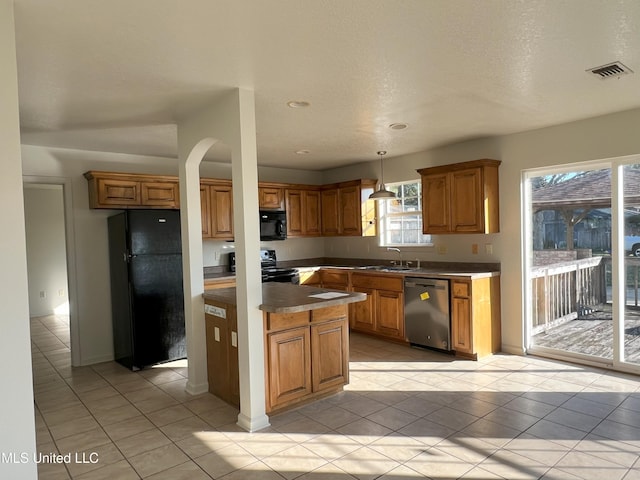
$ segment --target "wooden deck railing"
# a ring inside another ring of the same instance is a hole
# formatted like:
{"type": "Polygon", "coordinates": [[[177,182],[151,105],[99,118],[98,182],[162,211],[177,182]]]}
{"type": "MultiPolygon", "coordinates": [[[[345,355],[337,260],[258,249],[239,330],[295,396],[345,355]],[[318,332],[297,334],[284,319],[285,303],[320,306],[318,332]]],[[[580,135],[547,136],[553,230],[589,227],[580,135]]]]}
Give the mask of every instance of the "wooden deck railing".
{"type": "Polygon", "coordinates": [[[533,335],[559,324],[577,318],[579,312],[592,306],[605,303],[607,299],[606,278],[603,257],[592,257],[578,260],[537,267],[533,268],[531,272],[533,308],[532,316],[533,335]]]}

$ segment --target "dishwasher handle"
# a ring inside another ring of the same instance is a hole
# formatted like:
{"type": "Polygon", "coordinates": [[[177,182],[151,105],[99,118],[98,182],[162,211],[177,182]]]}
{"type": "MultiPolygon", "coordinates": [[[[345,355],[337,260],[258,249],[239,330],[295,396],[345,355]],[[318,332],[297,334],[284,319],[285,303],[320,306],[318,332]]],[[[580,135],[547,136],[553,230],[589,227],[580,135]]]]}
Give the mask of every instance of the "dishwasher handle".
{"type": "Polygon", "coordinates": [[[434,288],[438,290],[445,290],[447,289],[445,285],[433,283],[425,282],[417,282],[405,281],[404,286],[409,288],[414,287],[429,287],[434,288]]]}

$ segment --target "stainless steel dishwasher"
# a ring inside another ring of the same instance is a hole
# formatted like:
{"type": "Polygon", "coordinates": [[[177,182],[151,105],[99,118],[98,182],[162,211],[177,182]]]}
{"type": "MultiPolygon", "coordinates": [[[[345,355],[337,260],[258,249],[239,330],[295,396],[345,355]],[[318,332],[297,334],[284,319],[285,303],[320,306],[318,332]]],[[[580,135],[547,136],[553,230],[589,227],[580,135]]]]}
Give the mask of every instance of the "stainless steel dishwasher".
{"type": "Polygon", "coordinates": [[[449,280],[411,277],[406,277],[404,284],[405,306],[405,331],[408,341],[413,345],[429,347],[451,352],[449,280]]]}

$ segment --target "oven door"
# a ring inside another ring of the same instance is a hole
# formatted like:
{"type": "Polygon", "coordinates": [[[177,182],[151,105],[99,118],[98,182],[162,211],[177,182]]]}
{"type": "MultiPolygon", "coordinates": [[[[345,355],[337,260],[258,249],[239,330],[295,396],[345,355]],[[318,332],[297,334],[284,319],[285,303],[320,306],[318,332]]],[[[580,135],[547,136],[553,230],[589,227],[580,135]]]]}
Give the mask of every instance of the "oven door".
{"type": "Polygon", "coordinates": [[[299,284],[299,274],[297,270],[293,269],[264,269],[262,272],[262,282],[271,282],[290,283],[299,284]]]}

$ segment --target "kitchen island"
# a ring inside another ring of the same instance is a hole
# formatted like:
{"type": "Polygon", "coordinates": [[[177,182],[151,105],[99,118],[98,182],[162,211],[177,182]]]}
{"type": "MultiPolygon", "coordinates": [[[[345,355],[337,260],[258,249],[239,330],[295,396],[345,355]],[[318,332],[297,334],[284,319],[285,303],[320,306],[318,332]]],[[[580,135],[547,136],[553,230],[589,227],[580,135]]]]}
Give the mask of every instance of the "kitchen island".
{"type": "MultiPolygon", "coordinates": [[[[349,380],[348,304],[366,300],[366,294],[281,283],[265,283],[262,287],[263,302],[259,307],[263,312],[263,322],[265,353],[266,412],[270,413],[317,399],[342,390],[349,380]]],[[[239,407],[239,377],[237,343],[237,316],[235,288],[209,290],[204,293],[209,391],[231,404],[239,407]]]]}

